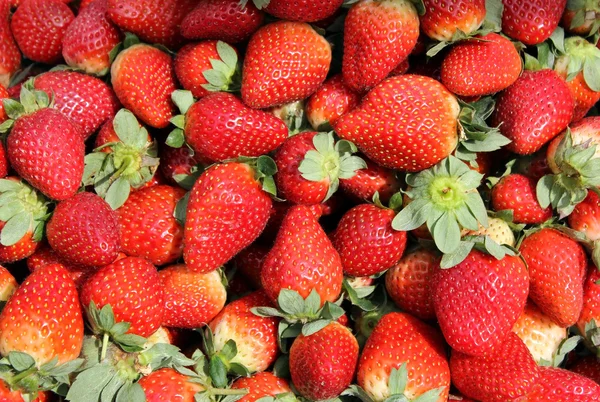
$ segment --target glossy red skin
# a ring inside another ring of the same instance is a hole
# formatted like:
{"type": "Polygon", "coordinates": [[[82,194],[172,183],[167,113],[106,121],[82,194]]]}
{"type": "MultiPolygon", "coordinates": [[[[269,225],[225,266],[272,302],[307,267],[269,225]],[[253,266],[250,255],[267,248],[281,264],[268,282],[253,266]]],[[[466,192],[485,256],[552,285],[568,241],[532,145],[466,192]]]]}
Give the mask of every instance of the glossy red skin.
{"type": "Polygon", "coordinates": [[[527,263],[531,280],[529,296],[534,303],[559,326],[566,327],[573,325],[577,320],[581,312],[583,301],[583,282],[587,267],[587,257],[581,245],[556,230],[545,228],[529,236],[522,242],[519,250],[527,263]]]}
{"type": "Polygon", "coordinates": [[[408,56],[416,45],[419,34],[419,19],[415,7],[407,0],[387,0],[383,2],[368,0],[359,3],[353,6],[348,13],[344,27],[344,49],[342,71],[345,83],[355,91],[362,93],[372,88],[388,76],[390,72],[408,56]]]}
{"type": "Polygon", "coordinates": [[[87,6],[81,3],[79,13],[64,34],[62,45],[62,54],[68,66],[80,68],[91,74],[100,73],[110,68],[109,53],[122,39],[122,32],[105,16],[108,9],[108,0],[94,0],[87,6]]]}
{"type": "Polygon", "coordinates": [[[308,100],[305,107],[306,115],[312,127],[316,130],[322,131],[325,130],[331,130],[332,125],[343,115],[355,108],[359,104],[360,96],[344,84],[342,75],[336,75],[325,82],[308,100]]]}
{"type": "Polygon", "coordinates": [[[328,18],[336,12],[343,4],[343,0],[301,0],[293,2],[285,0],[271,0],[264,9],[268,13],[278,18],[291,21],[314,22],[328,18]]]}
{"type": "Polygon", "coordinates": [[[0,2],[0,86],[8,87],[11,75],[18,70],[21,64],[21,54],[19,49],[13,38],[10,25],[10,6],[9,1],[4,0],[0,2]]]}
{"type": "Polygon", "coordinates": [[[231,162],[214,166],[203,172],[192,188],[186,215],[184,245],[184,260],[192,271],[203,273],[215,270],[230,260],[239,252],[255,241],[265,227],[272,209],[272,201],[268,194],[262,190],[260,183],[254,179],[254,170],[246,164],[231,162]]]}
{"type": "Polygon", "coordinates": [[[106,121],[113,118],[120,106],[117,97],[109,86],[98,78],[72,71],[59,71],[42,74],[34,80],[34,88],[45,92],[54,99],[54,107],[73,121],[81,126],[84,140],[94,133],[106,121]]]}
{"type": "MultiPolygon", "coordinates": [[[[160,147],[160,159],[159,170],[168,183],[174,185],[178,185],[175,176],[180,175],[190,175],[193,167],[199,164],[198,156],[191,151],[188,147],[184,146],[180,148],[173,148],[168,146],[160,147]]],[[[210,164],[207,160],[207,165],[210,164]]]]}
{"type": "Polygon", "coordinates": [[[318,218],[308,206],[298,205],[290,208],[282,223],[273,247],[263,262],[261,275],[263,287],[272,301],[276,301],[281,289],[289,289],[297,291],[303,298],[307,297],[314,288],[318,292],[322,305],[327,301],[333,302],[338,298],[341,291],[343,276],[343,270],[340,257],[318,222],[318,218]]]}
{"type": "Polygon", "coordinates": [[[292,391],[288,383],[285,379],[276,376],[270,372],[260,372],[248,377],[242,377],[235,380],[231,386],[231,389],[245,389],[249,392],[237,401],[242,402],[253,402],[263,397],[271,396],[275,396],[278,394],[287,393],[292,391]]]}
{"type": "MultiPolygon", "coordinates": [[[[575,102],[574,111],[572,122],[576,122],[584,118],[590,110],[600,99],[600,92],[596,92],[590,89],[585,80],[582,71],[574,77],[576,78],[569,81],[565,81],[570,90],[575,102]]],[[[566,79],[566,74],[562,76],[566,79]]]]}
{"type": "Polygon", "coordinates": [[[420,16],[421,30],[428,36],[433,39],[440,40],[450,40],[455,32],[459,29],[463,32],[469,34],[478,28],[483,21],[486,13],[485,0],[448,0],[444,1],[434,0],[424,0],[423,2],[426,10],[424,15],[420,16]]]}
{"type": "Polygon", "coordinates": [[[336,230],[332,236],[332,243],[340,255],[345,275],[354,277],[359,276],[370,276],[384,271],[390,268],[399,261],[403,254],[406,246],[407,237],[406,232],[397,231],[392,228],[391,224],[396,214],[393,210],[380,208],[372,204],[361,204],[347,211],[339,222],[336,230]]]}
{"type": "Polygon", "coordinates": [[[186,15],[192,11],[196,4],[196,0],[108,0],[108,8],[107,15],[122,31],[136,34],[142,41],[152,44],[158,43],[170,48],[176,48],[183,42],[183,38],[180,34],[179,27],[186,15]]]}
{"type": "Polygon", "coordinates": [[[174,105],[171,99],[171,94],[176,88],[176,78],[171,57],[166,53],[149,45],[139,44],[128,48],[121,52],[113,63],[111,69],[111,80],[115,93],[122,104],[145,123],[154,128],[163,128],[169,125],[169,120],[174,116],[174,105]]]}
{"type": "Polygon", "coordinates": [[[538,366],[527,347],[517,335],[511,332],[501,344],[482,357],[474,357],[457,351],[453,352],[449,361],[452,377],[452,382],[461,393],[471,398],[493,402],[503,402],[527,395],[540,377],[538,366]]]}
{"type": "Polygon", "coordinates": [[[227,296],[227,292],[222,282],[220,274],[216,272],[212,272],[205,274],[192,272],[183,263],[162,269],[159,273],[164,292],[165,307],[163,321],[163,325],[170,327],[194,329],[202,327],[212,320],[224,307],[227,296]]]}
{"type": "Polygon", "coordinates": [[[195,401],[194,395],[198,392],[203,391],[204,387],[198,383],[193,381],[188,377],[171,368],[163,368],[141,378],[138,382],[142,388],[146,397],[146,402],[161,402],[166,401],[191,402],[195,401]]]}
{"type": "Polygon", "coordinates": [[[519,257],[506,256],[500,260],[478,251],[472,251],[463,262],[449,269],[440,269],[435,273],[431,283],[434,307],[442,332],[450,346],[457,351],[475,356],[480,356],[502,343],[523,311],[527,300],[529,285],[529,277],[526,266],[519,257]]]}
{"type": "MultiPolygon", "coordinates": [[[[0,178],[5,178],[8,174],[10,169],[10,165],[8,159],[6,149],[4,145],[4,143],[0,143],[0,178]]],[[[1,98],[0,101],[1,103],[1,98]]]]}
{"type": "Polygon", "coordinates": [[[217,40],[208,40],[197,43],[191,43],[184,46],[176,55],[174,65],[177,77],[184,89],[191,91],[195,98],[201,98],[213,93],[202,87],[208,82],[202,73],[212,69],[210,59],[221,60],[217,50],[217,40]]]}
{"type": "Polygon", "coordinates": [[[243,66],[242,74],[241,97],[245,104],[253,108],[267,108],[292,102],[306,98],[316,91],[324,82],[328,74],[332,58],[331,47],[329,43],[306,23],[286,21],[279,21],[262,27],[253,35],[248,45],[243,66]]]}
{"type": "Polygon", "coordinates": [[[135,257],[125,257],[103,267],[90,276],[80,291],[80,300],[84,308],[88,308],[92,300],[100,310],[105,304],[110,304],[113,310],[116,322],[127,322],[131,324],[128,333],[147,337],[157,331],[162,323],[164,311],[164,294],[161,282],[156,268],[147,260],[135,257]]]}
{"type": "Polygon", "coordinates": [[[382,400],[390,394],[386,387],[387,395],[372,395],[372,391],[388,384],[392,368],[398,369],[403,363],[407,363],[408,373],[408,379],[405,395],[411,399],[428,391],[440,387],[444,388],[438,401],[445,401],[448,396],[450,385],[450,371],[447,360],[444,342],[438,331],[408,314],[392,312],[383,316],[367,340],[359,360],[357,374],[357,384],[362,387],[373,397],[377,400],[382,400]]]}
{"type": "Polygon", "coordinates": [[[583,202],[579,203],[568,217],[568,223],[571,228],[584,233],[588,239],[593,241],[600,240],[600,197],[595,192],[590,190],[583,202]]]}
{"type": "Polygon", "coordinates": [[[79,188],[83,174],[85,149],[81,129],[67,117],[55,109],[45,108],[17,119],[6,141],[8,158],[13,169],[24,179],[47,196],[56,200],[64,200],[75,194],[79,188]]]}
{"type": "Polygon", "coordinates": [[[256,242],[243,250],[235,257],[234,262],[238,273],[242,275],[244,279],[250,282],[251,286],[257,289],[262,288],[261,277],[262,264],[265,258],[270,251],[270,247],[256,242]]]}
{"type": "Polygon", "coordinates": [[[516,82],[500,94],[497,100],[496,108],[491,121],[493,126],[497,126],[501,123],[500,132],[513,141],[505,148],[520,155],[526,155],[534,153],[564,130],[570,122],[573,116],[574,104],[573,98],[568,87],[558,74],[551,70],[541,70],[536,72],[525,71],[516,82]]]}
{"type": "Polygon", "coordinates": [[[25,0],[18,8],[11,19],[11,27],[14,38],[24,56],[31,60],[42,63],[51,64],[58,63],[62,58],[62,42],[65,32],[75,17],[70,8],[63,2],[59,0],[25,0]]]}
{"type": "Polygon", "coordinates": [[[536,182],[526,176],[514,173],[504,177],[492,188],[492,206],[495,211],[509,210],[513,210],[513,219],[515,223],[536,224],[541,224],[552,217],[552,209],[550,206],[544,209],[540,205],[537,199],[536,192],[536,182]]]}
{"type": "Polygon", "coordinates": [[[0,351],[5,357],[10,351],[15,351],[27,353],[33,357],[38,367],[56,358],[59,364],[68,362],[78,357],[82,347],[84,331],[84,324],[78,300],[76,287],[65,268],[58,264],[52,264],[41,268],[28,276],[9,300],[0,315],[0,351]]]}
{"type": "Polygon", "coordinates": [[[580,333],[587,337],[585,329],[587,324],[593,319],[598,323],[600,322],[600,285],[595,283],[600,280],[600,271],[592,264],[590,264],[584,285],[583,304],[579,318],[577,320],[577,327],[580,333]]]}
{"type": "Polygon", "coordinates": [[[600,401],[600,386],[590,379],[563,369],[551,367],[540,367],[540,381],[534,386],[533,390],[527,397],[527,402],[555,402],[561,400],[572,402],[589,402],[600,401]]]}
{"type": "Polygon", "coordinates": [[[31,273],[41,268],[46,265],[53,264],[60,264],[68,271],[71,278],[75,283],[78,290],[82,287],[83,283],[87,280],[88,275],[96,269],[96,268],[77,265],[66,261],[58,256],[58,255],[50,246],[45,243],[40,243],[39,247],[37,247],[34,253],[29,256],[26,260],[27,267],[31,273]]]}
{"type": "Polygon", "coordinates": [[[275,150],[288,137],[288,128],[282,120],[264,111],[251,109],[244,105],[241,100],[231,94],[223,92],[218,92],[203,98],[190,107],[186,114],[185,127],[185,135],[186,141],[199,156],[214,161],[224,161],[242,156],[257,157],[275,150]]]}
{"type": "Polygon", "coordinates": [[[311,400],[325,400],[339,396],[351,383],[356,369],[359,351],[359,346],[356,339],[349,329],[338,323],[332,322],[324,328],[309,336],[300,335],[294,341],[290,350],[290,371],[293,384],[301,395],[311,400]]]}
{"type": "Polygon", "coordinates": [[[569,371],[580,375],[588,378],[595,382],[596,384],[600,384],[600,363],[597,357],[592,355],[591,355],[580,358],[573,365],[569,366],[569,371]]]}
{"type": "Polygon", "coordinates": [[[264,12],[257,9],[253,2],[248,2],[244,8],[240,8],[238,0],[207,0],[198,3],[196,7],[183,19],[181,26],[181,33],[185,38],[192,39],[209,39],[220,40],[230,43],[237,43],[249,38],[262,24],[264,20],[264,12]]]}
{"type": "Polygon", "coordinates": [[[525,0],[501,0],[504,6],[504,10],[502,16],[502,31],[510,37],[527,45],[535,45],[544,41],[550,37],[552,33],[557,27],[566,5],[567,0],[537,0],[533,1],[525,0]]]}
{"type": "MultiPolygon", "coordinates": [[[[31,231],[28,231],[18,242],[11,246],[5,246],[0,244],[0,263],[9,263],[19,261],[28,257],[34,253],[39,244],[40,243],[33,240],[33,236],[31,231]]],[[[5,226],[6,222],[0,221],[0,231],[5,226]]]]}
{"type": "Polygon", "coordinates": [[[5,87],[0,84],[0,123],[2,123],[8,119],[8,117],[5,112],[2,100],[11,97],[5,87]]]}
{"type": "Polygon", "coordinates": [[[457,143],[457,128],[458,104],[454,96],[439,82],[427,77],[407,74],[390,78],[381,83],[365,96],[360,106],[340,118],[334,126],[339,136],[356,144],[358,148],[377,164],[388,168],[411,172],[416,172],[431,167],[451,154],[457,143]],[[421,108],[424,104],[428,105],[427,109],[421,108]]]}
{"type": "Polygon", "coordinates": [[[346,195],[360,201],[368,201],[372,200],[375,193],[377,192],[382,203],[386,204],[392,196],[400,190],[401,186],[401,182],[398,178],[393,170],[382,167],[365,157],[361,156],[368,166],[364,169],[359,169],[353,177],[349,179],[340,179],[340,187],[346,195]]]}

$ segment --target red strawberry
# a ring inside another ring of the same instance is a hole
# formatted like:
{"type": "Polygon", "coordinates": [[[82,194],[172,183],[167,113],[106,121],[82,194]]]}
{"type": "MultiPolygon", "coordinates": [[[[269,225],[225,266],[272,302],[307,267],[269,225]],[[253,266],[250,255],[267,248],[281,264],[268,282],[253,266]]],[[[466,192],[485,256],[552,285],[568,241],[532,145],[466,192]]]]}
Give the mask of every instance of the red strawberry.
{"type": "Polygon", "coordinates": [[[291,393],[292,391],[288,383],[285,379],[276,376],[270,372],[260,372],[248,377],[242,377],[234,381],[231,387],[233,389],[245,389],[249,392],[237,401],[241,402],[252,402],[264,397],[275,396],[279,394],[291,393]]]}
{"type": "Polygon", "coordinates": [[[203,173],[192,188],[188,204],[185,224],[184,259],[190,270],[202,273],[213,271],[231,259],[240,251],[252,243],[262,232],[267,222],[272,206],[271,198],[262,188],[256,177],[258,172],[252,167],[243,163],[230,162],[214,165],[203,173]]]}
{"type": "Polygon", "coordinates": [[[475,250],[470,252],[466,259],[455,267],[448,269],[438,269],[432,280],[432,297],[437,318],[444,336],[451,347],[458,351],[475,356],[480,356],[502,343],[521,314],[527,300],[529,284],[529,276],[525,265],[520,258],[507,255],[499,261],[494,257],[475,250]]]}
{"type": "Polygon", "coordinates": [[[261,277],[262,264],[265,258],[270,251],[270,247],[262,245],[262,244],[255,242],[237,255],[234,260],[235,266],[238,272],[243,276],[244,280],[248,281],[252,287],[258,289],[262,288],[261,277]]]}
{"type": "Polygon", "coordinates": [[[343,115],[355,108],[359,103],[360,98],[358,94],[345,85],[341,75],[336,75],[324,83],[309,99],[306,104],[306,116],[313,129],[319,131],[331,130],[336,121],[343,115]]]}
{"type": "Polygon", "coordinates": [[[582,335],[587,338],[590,334],[587,333],[586,328],[593,319],[598,324],[600,321],[600,285],[596,283],[600,280],[600,271],[594,265],[590,265],[584,284],[583,305],[580,315],[577,320],[577,327],[582,335]]]}
{"type": "Polygon", "coordinates": [[[2,100],[10,97],[8,92],[0,82],[0,124],[7,120],[8,118],[4,110],[3,102],[2,100]]]}
{"type": "Polygon", "coordinates": [[[571,228],[584,233],[589,240],[595,241],[600,240],[600,197],[593,191],[589,191],[587,196],[584,201],[578,204],[568,218],[568,223],[571,228]]]}
{"type": "Polygon", "coordinates": [[[154,333],[162,325],[164,309],[164,291],[157,270],[151,263],[144,259],[135,257],[126,257],[103,267],[87,279],[80,292],[80,299],[83,306],[87,308],[93,300],[98,309],[110,304],[114,313],[116,322],[126,322],[131,324],[128,333],[146,337],[154,333]]]}
{"type": "Polygon", "coordinates": [[[120,229],[120,244],[122,251],[131,256],[142,257],[146,258],[154,264],[158,266],[174,262],[183,255],[183,237],[184,233],[182,225],[174,218],[174,213],[177,203],[185,194],[185,190],[165,185],[156,185],[136,192],[130,195],[124,205],[117,210],[120,229]]]}
{"type": "Polygon", "coordinates": [[[528,45],[534,45],[542,42],[549,38],[557,27],[568,0],[538,0],[534,1],[524,0],[502,0],[504,7],[502,18],[502,31],[513,39],[520,41],[528,45]]]}
{"type": "Polygon", "coordinates": [[[399,308],[423,320],[430,320],[436,318],[435,314],[431,290],[431,281],[434,273],[439,269],[440,261],[440,257],[435,251],[425,248],[420,248],[403,256],[401,260],[386,273],[385,280],[385,285],[389,296],[399,308]]]}
{"type": "Polygon", "coordinates": [[[431,167],[449,155],[457,145],[457,119],[460,109],[456,98],[439,82],[427,77],[414,75],[403,75],[390,78],[380,84],[367,94],[358,108],[340,118],[334,126],[337,133],[343,138],[353,142],[373,161],[385,167],[412,172],[416,172],[431,167]]]}
{"type": "Polygon", "coordinates": [[[328,301],[332,302],[338,299],[341,290],[343,277],[343,270],[340,257],[318,222],[318,218],[309,206],[295,206],[290,208],[281,225],[274,246],[265,259],[261,271],[263,288],[274,302],[282,289],[295,290],[305,299],[314,288],[321,298],[321,305],[328,301]]]}
{"type": "Polygon", "coordinates": [[[67,64],[72,67],[82,69],[87,73],[101,75],[109,71],[110,65],[109,55],[113,48],[121,42],[122,35],[118,28],[105,16],[108,9],[108,0],[93,0],[88,7],[83,8],[83,1],[80,7],[80,12],[65,32],[62,44],[62,54],[67,64]]]}
{"type": "MultiPolygon", "coordinates": [[[[0,397],[3,402],[25,402],[24,396],[21,392],[17,391],[12,391],[7,385],[4,381],[0,381],[0,397]]],[[[44,392],[40,392],[32,402],[45,402],[49,401],[51,397],[51,393],[48,391],[44,392]]]]}
{"type": "Polygon", "coordinates": [[[161,402],[166,401],[189,402],[194,402],[196,393],[204,390],[203,386],[185,375],[180,373],[172,368],[163,368],[141,378],[138,383],[143,388],[146,402],[161,402]]]}
{"type": "Polygon", "coordinates": [[[440,41],[451,41],[456,32],[460,31],[468,35],[478,29],[483,22],[486,14],[486,9],[485,0],[450,0],[446,1],[428,0],[423,0],[423,4],[425,8],[425,14],[420,17],[421,28],[424,33],[431,38],[440,41]]]}
{"type": "MultiPolygon", "coordinates": [[[[4,144],[0,142],[0,178],[4,178],[8,175],[10,168],[8,158],[4,144]]],[[[1,104],[1,99],[0,102],[1,104]]]]}
{"type": "Polygon", "coordinates": [[[266,108],[305,99],[317,90],[324,81],[328,73],[332,57],[330,44],[306,23],[283,21],[279,21],[265,26],[258,30],[252,37],[248,45],[243,66],[241,93],[242,98],[245,104],[253,108],[266,108]]]}
{"type": "Polygon", "coordinates": [[[17,288],[18,284],[15,279],[13,275],[11,274],[9,270],[2,266],[0,266],[0,301],[6,301],[13,295],[17,288]]]}
{"type": "Polygon", "coordinates": [[[521,243],[520,250],[522,256],[527,263],[531,280],[530,285],[530,299],[557,324],[563,327],[567,327],[575,323],[581,311],[583,302],[583,283],[587,265],[587,258],[582,246],[565,235],[553,229],[545,228],[529,236],[521,243]]]}
{"type": "Polygon", "coordinates": [[[281,19],[294,21],[313,22],[319,21],[327,18],[331,16],[342,6],[343,0],[302,0],[294,2],[290,2],[286,0],[270,0],[263,9],[270,14],[281,19]]]}
{"type": "Polygon", "coordinates": [[[33,357],[38,367],[56,358],[60,364],[73,360],[78,357],[82,347],[83,339],[84,325],[78,300],[76,288],[67,271],[61,265],[53,264],[44,267],[29,275],[9,300],[0,315],[0,353],[5,356],[12,351],[26,353],[33,357]]]}
{"type": "Polygon", "coordinates": [[[523,155],[531,154],[537,151],[545,144],[556,136],[567,127],[573,116],[574,101],[567,85],[556,72],[549,70],[542,70],[533,72],[527,71],[512,85],[500,94],[497,102],[496,109],[492,117],[492,125],[500,128],[501,133],[513,141],[507,147],[510,151],[523,155]]]}
{"type": "MultiPolygon", "coordinates": [[[[160,149],[160,161],[159,170],[168,183],[175,185],[179,185],[187,189],[192,187],[199,173],[197,167],[201,160],[190,148],[183,146],[180,148],[173,148],[169,146],[165,146],[160,149]]],[[[209,161],[205,161],[207,166],[211,163],[209,161]]]]}
{"type": "Polygon", "coordinates": [[[146,124],[156,128],[163,128],[168,125],[174,111],[174,106],[171,100],[171,94],[176,88],[176,78],[171,57],[166,53],[149,45],[138,44],[130,47],[119,53],[111,68],[111,81],[115,92],[122,104],[146,124]]]}
{"type": "Polygon", "coordinates": [[[492,206],[495,211],[509,210],[513,210],[513,219],[515,223],[535,224],[539,224],[544,222],[552,217],[552,208],[548,207],[544,209],[540,205],[536,197],[536,184],[534,180],[517,173],[504,176],[492,189],[492,206]]]}
{"type": "Polygon", "coordinates": [[[76,284],[77,289],[80,289],[87,278],[87,274],[95,269],[88,267],[74,264],[59,257],[57,253],[48,245],[45,243],[41,243],[39,247],[36,248],[35,252],[28,257],[26,261],[29,271],[33,272],[41,268],[46,265],[53,264],[60,264],[68,271],[71,278],[76,284]]]}
{"type": "Polygon", "coordinates": [[[49,64],[56,64],[62,59],[62,42],[65,32],[75,17],[70,8],[63,2],[59,0],[25,0],[18,8],[12,18],[11,27],[15,40],[25,57],[34,61],[49,64]]]}
{"type": "Polygon", "coordinates": [[[596,356],[591,355],[589,356],[583,357],[576,361],[577,362],[569,367],[569,371],[580,375],[588,378],[592,380],[598,384],[600,384],[600,362],[596,356]]]}
{"type": "Polygon", "coordinates": [[[563,369],[552,367],[540,367],[540,379],[534,387],[532,392],[527,397],[526,402],[554,402],[558,401],[579,402],[589,402],[600,401],[600,386],[590,379],[563,369]]]}
{"type": "Polygon", "coordinates": [[[394,171],[380,166],[368,159],[360,156],[366,163],[366,168],[356,170],[355,174],[352,178],[340,180],[340,187],[346,194],[360,201],[371,200],[377,191],[380,199],[383,203],[387,203],[393,195],[399,191],[401,187],[401,182],[394,171]]]}
{"type": "Polygon", "coordinates": [[[249,38],[262,24],[264,19],[264,13],[258,10],[251,1],[242,8],[239,0],[206,0],[198,3],[196,7],[185,17],[181,24],[181,33],[185,38],[192,39],[210,39],[221,40],[230,43],[237,43],[249,38]]]}
{"type": "MultiPolygon", "coordinates": [[[[32,232],[28,230],[16,243],[9,245],[0,245],[0,263],[9,263],[22,260],[33,254],[38,246],[39,242],[35,240],[32,232]]],[[[6,222],[0,221],[0,231],[5,228],[6,222]]]]}
{"type": "Polygon", "coordinates": [[[358,3],[351,8],[345,21],[344,30],[344,50],[342,71],[345,83],[356,92],[364,92],[375,86],[388,76],[411,52],[415,47],[419,33],[419,20],[417,12],[413,4],[408,0],[386,0],[382,1],[369,0],[358,3]]]}
{"type": "Polygon", "coordinates": [[[325,400],[339,396],[351,383],[356,369],[359,351],[359,346],[357,340],[348,328],[336,322],[331,322],[324,328],[312,334],[306,336],[301,333],[294,341],[290,349],[289,360],[291,377],[295,387],[301,395],[311,400],[325,400]]]}
{"type": "Polygon", "coordinates": [[[439,389],[438,398],[430,400],[439,402],[447,400],[450,384],[450,374],[442,337],[436,330],[408,314],[394,312],[385,315],[376,326],[371,335],[367,340],[359,360],[357,376],[357,383],[376,401],[383,401],[392,394],[390,387],[392,369],[399,369],[404,363],[409,374],[403,394],[406,398],[411,399],[435,389],[439,389]]]}
{"type": "Polygon", "coordinates": [[[167,267],[159,272],[160,279],[164,290],[165,307],[164,312],[163,325],[170,327],[195,329],[202,327],[212,320],[223,308],[228,294],[222,282],[221,274],[216,270],[205,274],[192,272],[185,265],[181,264],[167,267]]]}
{"type": "Polygon", "coordinates": [[[8,87],[11,77],[19,68],[21,64],[21,54],[19,49],[14,40],[10,25],[10,5],[8,0],[2,0],[0,3],[0,86],[8,87]]]}

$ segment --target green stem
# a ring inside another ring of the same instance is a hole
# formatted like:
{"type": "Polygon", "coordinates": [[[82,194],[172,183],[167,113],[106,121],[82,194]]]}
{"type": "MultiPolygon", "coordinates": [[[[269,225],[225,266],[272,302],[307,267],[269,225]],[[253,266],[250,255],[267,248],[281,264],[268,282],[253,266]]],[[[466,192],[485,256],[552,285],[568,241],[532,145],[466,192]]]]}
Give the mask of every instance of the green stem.
{"type": "Polygon", "coordinates": [[[10,383],[14,384],[29,376],[34,373],[38,370],[36,366],[34,364],[34,366],[11,378],[10,383]]]}
{"type": "Polygon", "coordinates": [[[220,388],[218,389],[215,388],[210,390],[210,393],[214,395],[244,395],[248,393],[249,392],[245,389],[222,389],[220,388]]]}
{"type": "Polygon", "coordinates": [[[101,363],[106,358],[108,342],[109,342],[109,334],[108,332],[104,332],[103,336],[101,354],[101,363]]]}

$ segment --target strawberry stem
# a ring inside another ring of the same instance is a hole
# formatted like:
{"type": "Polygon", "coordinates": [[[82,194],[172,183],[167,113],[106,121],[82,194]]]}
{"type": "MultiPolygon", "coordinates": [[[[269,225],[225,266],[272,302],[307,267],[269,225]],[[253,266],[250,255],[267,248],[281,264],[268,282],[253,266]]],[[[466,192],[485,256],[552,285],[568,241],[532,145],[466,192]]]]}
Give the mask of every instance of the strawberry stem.
{"type": "Polygon", "coordinates": [[[11,378],[10,383],[15,384],[34,373],[37,372],[38,368],[34,365],[34,366],[18,374],[11,378]]]}
{"type": "Polygon", "coordinates": [[[108,342],[109,342],[109,338],[110,336],[108,332],[104,332],[103,336],[101,354],[101,360],[99,361],[104,361],[105,357],[106,358],[108,342]]]}

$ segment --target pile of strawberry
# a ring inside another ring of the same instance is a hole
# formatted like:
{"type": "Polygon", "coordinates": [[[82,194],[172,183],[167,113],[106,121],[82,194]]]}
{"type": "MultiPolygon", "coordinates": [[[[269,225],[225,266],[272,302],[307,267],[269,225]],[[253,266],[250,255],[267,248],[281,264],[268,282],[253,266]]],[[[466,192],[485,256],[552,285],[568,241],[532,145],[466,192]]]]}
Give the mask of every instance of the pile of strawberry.
{"type": "Polygon", "coordinates": [[[235,402],[360,401],[364,402],[523,401],[600,402],[600,186],[600,3],[591,0],[0,0],[0,401],[143,402],[235,402]]]}

